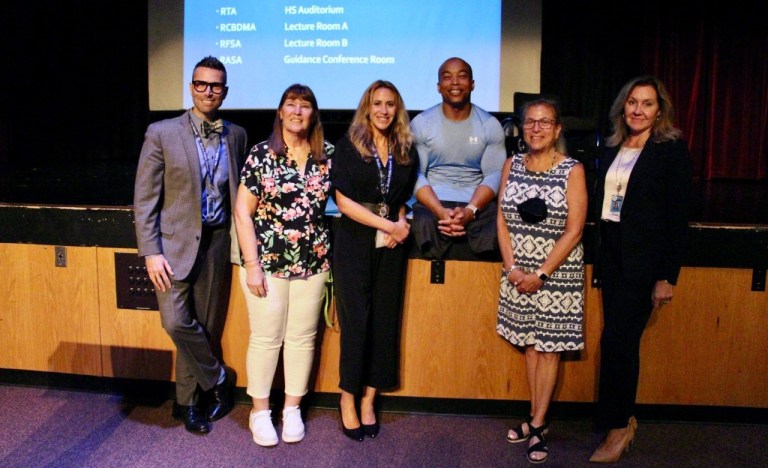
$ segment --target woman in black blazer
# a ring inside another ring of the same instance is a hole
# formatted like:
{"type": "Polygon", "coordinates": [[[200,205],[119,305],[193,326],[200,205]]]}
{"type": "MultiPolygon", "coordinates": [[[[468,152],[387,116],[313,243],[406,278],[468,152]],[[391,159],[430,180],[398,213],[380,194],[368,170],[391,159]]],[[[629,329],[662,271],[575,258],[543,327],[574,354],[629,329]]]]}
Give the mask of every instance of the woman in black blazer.
{"type": "Polygon", "coordinates": [[[602,289],[604,323],[601,341],[597,429],[608,431],[606,438],[589,459],[593,462],[616,462],[633,440],[637,424],[633,415],[639,375],[639,351],[641,337],[652,311],[672,301],[681,266],[687,236],[692,175],[690,154],[679,129],[674,127],[673,107],[662,82],[651,75],[633,79],[623,87],[613,104],[609,115],[614,132],[606,141],[607,150],[599,169],[594,200],[596,212],[599,217],[599,257],[594,270],[593,284],[602,289]]]}

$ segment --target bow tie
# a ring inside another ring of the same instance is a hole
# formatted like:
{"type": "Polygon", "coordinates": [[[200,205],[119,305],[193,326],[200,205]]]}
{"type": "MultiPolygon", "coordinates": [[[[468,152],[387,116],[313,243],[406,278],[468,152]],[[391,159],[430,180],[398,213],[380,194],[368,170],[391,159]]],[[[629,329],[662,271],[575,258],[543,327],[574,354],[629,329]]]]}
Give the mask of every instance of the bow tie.
{"type": "Polygon", "coordinates": [[[221,134],[223,130],[223,123],[221,119],[214,122],[207,122],[203,121],[201,124],[201,131],[204,137],[208,138],[211,133],[216,133],[221,134]]]}

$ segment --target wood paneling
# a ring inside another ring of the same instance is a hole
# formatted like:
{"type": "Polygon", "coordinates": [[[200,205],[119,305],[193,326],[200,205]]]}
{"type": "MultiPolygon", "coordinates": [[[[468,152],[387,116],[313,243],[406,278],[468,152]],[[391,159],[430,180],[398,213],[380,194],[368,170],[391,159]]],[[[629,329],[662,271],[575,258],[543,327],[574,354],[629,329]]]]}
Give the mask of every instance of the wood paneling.
{"type": "Polygon", "coordinates": [[[768,407],[768,292],[750,292],[752,271],[739,269],[684,268],[672,302],[654,312],[642,341],[640,386],[638,390],[638,402],[649,403],[760,407],[768,407]]]}
{"type": "Polygon", "coordinates": [[[175,356],[175,348],[172,341],[162,327],[158,310],[118,309],[117,298],[115,276],[115,252],[136,253],[136,249],[121,249],[97,248],[99,268],[99,318],[101,325],[101,352],[104,365],[104,376],[115,377],[160,380],[175,380],[174,360],[175,356]]]}
{"type": "MultiPolygon", "coordinates": [[[[642,403],[763,407],[768,407],[768,393],[765,376],[768,372],[768,293],[750,292],[751,270],[738,269],[684,268],[674,301],[654,315],[643,339],[641,360],[642,366],[638,401],[642,403]]],[[[430,284],[430,261],[409,260],[402,328],[401,365],[401,387],[388,395],[423,397],[526,400],[528,395],[523,354],[500,337],[495,331],[500,263],[447,261],[445,284],[430,284]]],[[[566,353],[560,365],[560,376],[555,393],[555,401],[591,402],[596,400],[599,369],[599,341],[602,322],[599,290],[587,286],[585,300],[585,349],[578,353],[566,353]]],[[[225,357],[239,372],[239,385],[245,386],[245,351],[247,347],[248,321],[239,284],[233,284],[229,315],[224,341],[225,357]]],[[[312,388],[319,392],[338,392],[339,331],[337,322],[332,329],[322,323],[312,388]]],[[[591,278],[591,265],[586,265],[587,278],[591,278]]],[[[275,383],[279,385],[279,368],[275,383]]]]}
{"type": "Polygon", "coordinates": [[[0,277],[4,279],[0,293],[0,342],[3,349],[0,353],[0,367],[18,369],[91,375],[102,375],[101,362],[98,311],[98,273],[95,248],[66,247],[66,267],[55,267],[55,246],[20,244],[0,244],[0,277]]]}
{"type": "Polygon", "coordinates": [[[237,385],[245,388],[247,384],[246,363],[246,355],[250,330],[247,311],[245,301],[239,284],[238,269],[241,267],[233,266],[233,270],[230,301],[225,329],[222,339],[222,345],[223,355],[227,365],[235,369],[237,373],[237,385]]]}
{"type": "MultiPolygon", "coordinates": [[[[136,252],[129,249],[67,247],[68,267],[54,267],[54,247],[23,244],[0,244],[0,273],[6,280],[0,295],[0,339],[6,351],[0,353],[0,367],[114,377],[173,380],[174,346],[161,326],[158,311],[125,310],[116,308],[114,252],[136,252]]],[[[685,267],[671,304],[655,311],[642,342],[641,373],[638,402],[653,404],[705,405],[768,408],[768,292],[750,292],[751,269],[685,267]]],[[[524,355],[495,333],[500,264],[491,262],[446,261],[445,284],[430,284],[430,261],[409,260],[402,325],[401,387],[387,394],[399,396],[474,399],[527,400],[524,355]]],[[[585,350],[564,355],[554,400],[572,402],[592,402],[596,398],[601,320],[599,290],[586,286],[585,350]]],[[[245,363],[249,331],[247,312],[237,276],[237,267],[233,267],[234,278],[223,346],[226,362],[238,372],[238,387],[247,386],[245,363]]],[[[311,388],[320,392],[338,392],[339,326],[327,327],[321,319],[311,388]]],[[[280,367],[275,378],[276,389],[283,384],[280,367]]],[[[587,265],[587,278],[591,277],[591,266],[587,265]]]]}
{"type": "MultiPolygon", "coordinates": [[[[496,333],[496,325],[501,264],[484,262],[446,262],[445,284],[430,284],[430,261],[410,260],[408,270],[403,325],[401,388],[391,394],[407,396],[429,396],[449,398],[504,399],[528,399],[524,354],[496,333]]],[[[555,399],[567,401],[592,401],[595,366],[586,357],[594,354],[596,334],[587,331],[587,349],[581,353],[568,353],[561,365],[560,382],[556,391],[555,399]]],[[[600,324],[593,320],[585,324],[594,328],[600,324]]]]}

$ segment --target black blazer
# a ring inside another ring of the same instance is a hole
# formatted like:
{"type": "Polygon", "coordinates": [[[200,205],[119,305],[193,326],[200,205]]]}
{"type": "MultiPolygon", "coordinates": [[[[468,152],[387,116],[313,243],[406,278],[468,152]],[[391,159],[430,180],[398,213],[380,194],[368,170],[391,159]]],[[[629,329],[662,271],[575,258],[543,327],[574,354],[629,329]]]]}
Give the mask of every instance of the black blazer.
{"type": "MultiPolygon", "coordinates": [[[[676,285],[687,241],[692,185],[692,166],[690,154],[686,142],[680,140],[656,143],[649,140],[641,152],[628,180],[626,192],[620,215],[622,269],[626,279],[639,284],[652,284],[660,279],[676,285]]],[[[607,170],[617,155],[621,146],[607,148],[599,169],[594,193],[593,206],[596,217],[598,256],[593,275],[593,285],[599,286],[605,258],[599,242],[601,216],[607,170]]]]}

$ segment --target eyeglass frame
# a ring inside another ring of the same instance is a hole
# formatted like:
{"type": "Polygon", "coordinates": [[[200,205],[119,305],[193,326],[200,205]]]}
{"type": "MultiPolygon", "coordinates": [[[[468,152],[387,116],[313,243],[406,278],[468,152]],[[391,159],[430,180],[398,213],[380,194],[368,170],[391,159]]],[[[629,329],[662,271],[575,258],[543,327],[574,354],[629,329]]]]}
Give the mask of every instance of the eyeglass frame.
{"type": "Polygon", "coordinates": [[[225,83],[217,82],[209,82],[202,80],[192,80],[191,84],[193,88],[196,92],[203,93],[210,88],[211,92],[217,95],[221,94],[228,89],[227,85],[225,83]],[[219,87],[222,88],[218,91],[216,91],[215,87],[219,87]],[[199,86],[203,86],[202,89],[198,89],[199,86]]]}
{"type": "Polygon", "coordinates": [[[559,123],[557,120],[544,118],[542,119],[525,119],[522,123],[522,127],[525,129],[530,129],[534,128],[537,122],[542,130],[549,130],[559,123]]]}

